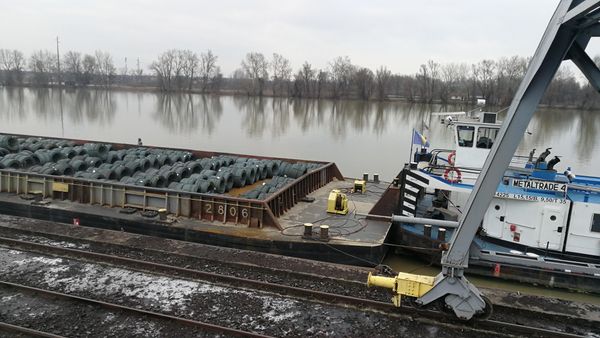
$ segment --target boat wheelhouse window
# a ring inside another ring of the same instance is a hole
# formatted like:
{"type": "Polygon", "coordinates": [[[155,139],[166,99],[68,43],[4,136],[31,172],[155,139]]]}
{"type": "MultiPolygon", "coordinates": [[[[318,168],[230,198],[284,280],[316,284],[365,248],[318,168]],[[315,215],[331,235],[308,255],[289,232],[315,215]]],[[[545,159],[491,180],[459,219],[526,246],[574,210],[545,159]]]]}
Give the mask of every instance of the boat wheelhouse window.
{"type": "Polygon", "coordinates": [[[472,147],[474,138],[475,127],[471,126],[457,126],[458,144],[462,147],[472,147]]]}
{"type": "Polygon", "coordinates": [[[499,129],[495,128],[479,127],[478,130],[477,141],[476,146],[477,148],[490,149],[496,139],[499,129]]]}
{"type": "Polygon", "coordinates": [[[594,214],[592,219],[591,232],[595,232],[600,233],[600,214],[594,214]]]}

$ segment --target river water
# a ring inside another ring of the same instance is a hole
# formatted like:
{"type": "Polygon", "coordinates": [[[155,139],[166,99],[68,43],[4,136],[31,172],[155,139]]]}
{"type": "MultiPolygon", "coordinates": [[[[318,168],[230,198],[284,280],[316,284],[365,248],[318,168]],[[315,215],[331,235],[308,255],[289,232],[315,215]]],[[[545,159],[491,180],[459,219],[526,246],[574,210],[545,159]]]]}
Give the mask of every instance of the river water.
{"type": "MultiPolygon", "coordinates": [[[[0,132],[72,138],[111,142],[136,143],[139,136],[144,144],[238,153],[318,160],[335,162],[346,177],[360,177],[363,172],[380,173],[383,180],[391,180],[409,158],[412,128],[422,131],[430,138],[432,147],[439,148],[453,147],[452,130],[439,123],[439,117],[431,112],[455,111],[473,108],[433,105],[421,105],[398,102],[378,102],[286,99],[237,96],[222,96],[91,90],[71,90],[16,88],[0,88],[0,132]]],[[[562,155],[562,163],[557,166],[559,170],[571,166],[576,174],[595,174],[600,163],[600,151],[597,134],[600,129],[600,116],[593,112],[544,109],[537,112],[529,126],[530,135],[525,135],[518,152],[525,155],[532,148],[542,149],[553,146],[553,154],[562,155]]]]}
{"type": "MultiPolygon", "coordinates": [[[[431,113],[468,110],[474,107],[461,107],[411,104],[400,102],[378,102],[286,99],[237,96],[222,96],[91,90],[71,90],[16,88],[0,88],[0,133],[12,133],[94,140],[109,142],[136,143],[139,136],[148,145],[328,161],[335,162],[346,177],[360,177],[363,172],[379,173],[384,180],[391,180],[409,158],[412,128],[425,132],[434,148],[453,148],[452,130],[438,122],[440,117],[431,113]]],[[[518,154],[526,154],[533,148],[542,149],[553,146],[553,153],[561,156],[562,162],[557,167],[560,171],[570,165],[577,174],[598,175],[600,115],[594,112],[550,109],[537,111],[519,148],[518,154]]],[[[494,279],[475,278],[475,284],[600,304],[600,298],[504,282],[494,279]]],[[[438,270],[411,258],[390,255],[385,262],[397,270],[434,275],[438,270]]]]}

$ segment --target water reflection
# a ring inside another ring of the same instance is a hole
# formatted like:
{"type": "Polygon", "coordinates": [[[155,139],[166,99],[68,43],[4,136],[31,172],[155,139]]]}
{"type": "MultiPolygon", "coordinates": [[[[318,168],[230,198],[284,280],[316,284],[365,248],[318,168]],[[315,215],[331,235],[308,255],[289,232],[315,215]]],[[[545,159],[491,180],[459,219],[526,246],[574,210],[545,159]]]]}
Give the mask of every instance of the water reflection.
{"type": "MultiPolygon", "coordinates": [[[[235,96],[233,101],[238,111],[242,113],[241,124],[241,129],[245,131],[247,136],[254,137],[261,137],[267,128],[268,118],[267,114],[265,111],[267,98],[259,97],[235,96]]],[[[235,123],[232,120],[231,123],[235,123]]]]}
{"type": "Polygon", "coordinates": [[[114,92],[102,90],[85,90],[81,91],[68,91],[64,97],[64,110],[72,122],[77,125],[87,121],[104,126],[114,123],[115,116],[118,110],[116,95],[114,92]]]}
{"type": "Polygon", "coordinates": [[[208,134],[212,134],[222,114],[222,106],[220,98],[216,96],[184,94],[171,94],[155,93],[156,102],[153,116],[159,123],[170,131],[180,133],[191,133],[200,129],[208,134]]]}
{"type": "Polygon", "coordinates": [[[293,114],[294,118],[300,129],[304,132],[308,131],[315,125],[320,125],[323,123],[323,119],[326,101],[322,100],[295,99],[292,106],[293,114]]]}
{"type": "MultiPolygon", "coordinates": [[[[385,173],[380,167],[389,166],[388,172],[393,176],[408,156],[412,128],[422,131],[430,138],[433,147],[449,147],[453,145],[452,130],[441,124],[434,112],[470,110],[474,107],[465,107],[387,102],[343,101],[283,98],[265,98],[241,96],[223,96],[94,90],[64,90],[41,88],[0,88],[0,123],[3,131],[26,134],[35,133],[58,136],[73,137],[79,137],[102,140],[111,139],[129,141],[132,128],[143,129],[144,140],[156,144],[174,144],[189,148],[208,147],[218,150],[228,147],[227,151],[252,153],[259,147],[267,156],[276,149],[281,156],[296,156],[337,161],[346,173],[348,165],[351,172],[361,173],[365,164],[349,152],[340,152],[339,149],[361,148],[370,155],[375,170],[385,173]]],[[[542,149],[553,146],[553,154],[563,155],[563,165],[570,165],[591,173],[593,167],[589,164],[600,164],[599,147],[597,135],[600,130],[600,120],[594,112],[557,109],[544,109],[535,114],[529,126],[532,135],[525,135],[518,152],[527,154],[531,148],[542,149]]]]}
{"type": "Polygon", "coordinates": [[[17,119],[21,120],[26,117],[25,96],[25,88],[16,88],[10,87],[8,88],[3,88],[0,93],[0,115],[5,116],[6,120],[17,119]]]}
{"type": "Polygon", "coordinates": [[[600,119],[597,112],[593,111],[579,111],[576,116],[578,117],[577,126],[571,129],[573,134],[578,134],[576,151],[579,157],[583,159],[587,159],[587,164],[589,161],[593,155],[593,151],[590,149],[597,149],[598,145],[598,137],[600,130],[600,119]]]}
{"type": "Polygon", "coordinates": [[[271,129],[272,134],[275,138],[286,134],[290,123],[290,99],[284,98],[273,98],[272,101],[273,121],[271,129]]]}

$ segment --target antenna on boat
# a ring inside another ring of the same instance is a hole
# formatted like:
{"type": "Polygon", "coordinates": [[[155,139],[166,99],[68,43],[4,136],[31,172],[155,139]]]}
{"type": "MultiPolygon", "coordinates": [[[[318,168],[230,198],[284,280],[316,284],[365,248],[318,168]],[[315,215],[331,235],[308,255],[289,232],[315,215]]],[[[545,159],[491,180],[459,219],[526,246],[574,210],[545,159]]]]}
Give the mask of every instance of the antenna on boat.
{"type": "Polygon", "coordinates": [[[497,114],[504,111],[508,110],[510,107],[511,106],[506,106],[506,107],[502,109],[497,111],[496,114],[497,114]]]}

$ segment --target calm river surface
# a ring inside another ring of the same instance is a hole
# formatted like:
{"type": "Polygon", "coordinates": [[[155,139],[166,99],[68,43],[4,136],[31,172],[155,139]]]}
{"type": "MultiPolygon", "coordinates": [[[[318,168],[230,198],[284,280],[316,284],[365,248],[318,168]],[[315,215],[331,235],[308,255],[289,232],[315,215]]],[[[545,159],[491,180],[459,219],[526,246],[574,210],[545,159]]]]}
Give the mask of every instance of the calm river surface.
{"type": "MultiPolygon", "coordinates": [[[[430,124],[430,129],[425,131],[431,141],[432,147],[445,148],[453,146],[451,129],[439,123],[439,117],[431,116],[431,112],[462,111],[473,107],[450,107],[419,105],[395,102],[373,103],[357,101],[301,100],[244,97],[240,96],[214,96],[128,92],[119,91],[0,88],[0,132],[84,139],[111,142],[135,143],[140,136],[146,145],[153,145],[329,161],[336,162],[343,174],[352,177],[360,177],[363,172],[380,173],[383,179],[390,180],[395,176],[409,157],[412,128],[423,131],[423,124],[430,124]]],[[[598,134],[600,130],[600,113],[583,111],[547,110],[537,111],[528,129],[533,134],[525,135],[519,150],[519,154],[527,154],[531,148],[541,149],[552,146],[555,155],[563,155],[558,170],[571,166],[577,174],[599,175],[600,153],[598,134]]],[[[599,297],[502,282],[496,279],[473,278],[476,284],[576,300],[600,303],[599,297]]],[[[385,262],[397,270],[434,275],[439,269],[426,266],[423,262],[391,254],[385,262]]]]}
{"type": "MultiPolygon", "coordinates": [[[[121,91],[0,88],[0,132],[84,139],[111,142],[135,143],[140,136],[144,144],[250,154],[329,161],[336,162],[343,174],[350,177],[360,177],[363,172],[380,173],[383,179],[391,181],[409,157],[412,127],[421,130],[431,120],[430,130],[425,130],[431,141],[432,147],[452,147],[451,130],[439,123],[439,117],[430,117],[431,112],[466,110],[472,107],[449,107],[391,102],[384,103],[355,101],[301,100],[236,96],[215,96],[128,92],[121,91]]],[[[548,109],[537,112],[529,127],[530,135],[525,135],[519,150],[519,154],[527,154],[531,148],[541,149],[553,146],[553,154],[562,155],[562,162],[558,166],[559,171],[570,165],[578,174],[598,174],[600,151],[597,133],[600,129],[600,114],[594,112],[555,110],[548,109]]]]}

